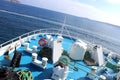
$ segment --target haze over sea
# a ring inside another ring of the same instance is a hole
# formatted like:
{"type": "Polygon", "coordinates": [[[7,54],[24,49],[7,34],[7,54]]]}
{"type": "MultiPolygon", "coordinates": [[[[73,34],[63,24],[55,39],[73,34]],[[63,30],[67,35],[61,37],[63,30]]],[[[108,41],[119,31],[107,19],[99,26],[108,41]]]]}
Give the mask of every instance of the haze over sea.
{"type": "Polygon", "coordinates": [[[56,12],[44,9],[38,8],[35,7],[18,4],[8,2],[1,0],[0,5],[0,44],[11,39],[21,35],[27,32],[42,28],[56,28],[60,29],[62,25],[55,24],[47,22],[47,20],[60,23],[64,23],[63,22],[66,15],[66,24],[69,31],[70,29],[70,32],[75,31],[75,32],[77,35],[74,36],[80,36],[81,38],[81,39],[89,41],[93,43],[99,44],[118,53],[120,53],[120,33],[120,27],[118,26],[113,25],[105,23],[95,21],[85,18],[78,17],[66,14],[56,12]],[[9,11],[31,16],[34,16],[34,18],[11,14],[4,12],[3,10],[9,11]],[[41,19],[43,19],[46,21],[41,21],[41,19]]]}

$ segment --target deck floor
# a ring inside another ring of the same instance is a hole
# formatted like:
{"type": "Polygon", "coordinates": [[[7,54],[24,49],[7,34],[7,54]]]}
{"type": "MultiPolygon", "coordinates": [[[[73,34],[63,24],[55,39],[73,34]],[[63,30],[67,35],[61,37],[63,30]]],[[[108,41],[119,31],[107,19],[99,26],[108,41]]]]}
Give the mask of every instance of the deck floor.
{"type": "MultiPolygon", "coordinates": [[[[14,70],[26,70],[26,69],[31,71],[32,73],[33,79],[36,80],[50,79],[50,78],[52,74],[52,69],[54,65],[50,62],[48,62],[47,67],[45,70],[43,70],[36,66],[32,64],[30,64],[32,59],[31,54],[24,51],[24,47],[22,46],[16,50],[22,52],[22,56],[20,64],[20,67],[19,67],[14,70]]],[[[91,66],[87,66],[83,61],[77,61],[75,65],[76,66],[72,66],[74,65],[74,62],[71,62],[69,68],[70,66],[69,70],[69,74],[67,80],[73,79],[74,80],[90,80],[84,76],[88,75],[87,74],[87,72],[90,72],[91,68],[91,66]],[[76,68],[79,70],[74,69],[76,68]]],[[[72,44],[74,41],[67,38],[64,38],[63,41],[62,45],[64,49],[68,51],[68,53],[70,49],[72,44]]],[[[11,61],[5,60],[3,56],[0,56],[0,65],[3,66],[9,66],[11,61]]],[[[30,48],[32,48],[33,45],[35,45],[39,47],[38,50],[38,51],[40,50],[40,46],[38,45],[38,41],[40,38],[41,37],[37,36],[36,40],[31,40],[30,44],[30,48]]],[[[12,60],[13,54],[12,52],[10,55],[12,60]]],[[[41,58],[37,58],[40,60],[41,60],[41,58]]],[[[94,79],[97,80],[97,79],[98,78],[94,79]]]]}

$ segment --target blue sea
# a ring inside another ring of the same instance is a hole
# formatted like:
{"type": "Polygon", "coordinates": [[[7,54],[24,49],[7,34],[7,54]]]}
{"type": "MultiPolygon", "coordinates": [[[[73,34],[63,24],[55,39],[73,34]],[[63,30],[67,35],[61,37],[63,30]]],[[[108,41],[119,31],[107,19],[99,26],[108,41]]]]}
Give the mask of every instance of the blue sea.
{"type": "Polygon", "coordinates": [[[0,0],[0,44],[9,40],[16,37],[28,32],[31,31],[38,29],[45,28],[52,28],[61,29],[62,24],[64,21],[65,15],[66,17],[66,26],[71,34],[72,35],[73,31],[76,35],[74,36],[78,36],[82,38],[81,39],[88,41],[92,43],[94,43],[102,45],[107,48],[118,53],[120,53],[120,26],[117,26],[105,23],[99,22],[85,18],[74,16],[67,14],[57,12],[48,10],[25,5],[12,3],[2,0],[0,0]],[[6,12],[2,11],[4,10],[7,11],[21,14],[26,15],[30,15],[26,17],[25,16],[13,14],[6,12]],[[31,17],[32,16],[34,17],[31,17]]]}

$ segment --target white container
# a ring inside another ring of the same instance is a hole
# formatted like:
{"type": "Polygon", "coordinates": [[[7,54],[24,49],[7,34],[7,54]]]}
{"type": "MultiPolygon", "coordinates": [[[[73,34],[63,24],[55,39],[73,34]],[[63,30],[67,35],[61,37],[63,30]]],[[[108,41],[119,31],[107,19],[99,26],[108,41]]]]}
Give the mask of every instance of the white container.
{"type": "Polygon", "coordinates": [[[83,60],[84,58],[85,53],[87,49],[87,47],[86,43],[80,42],[77,42],[73,43],[73,44],[71,48],[70,55],[69,55],[72,59],[77,60],[83,60]]]}

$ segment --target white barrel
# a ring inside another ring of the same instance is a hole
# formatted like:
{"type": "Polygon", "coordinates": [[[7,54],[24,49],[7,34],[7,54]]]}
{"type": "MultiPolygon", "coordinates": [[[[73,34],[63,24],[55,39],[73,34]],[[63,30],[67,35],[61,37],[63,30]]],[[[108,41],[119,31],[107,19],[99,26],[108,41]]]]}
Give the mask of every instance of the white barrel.
{"type": "Polygon", "coordinates": [[[28,47],[29,49],[29,43],[25,43],[24,45],[26,51],[28,47]]]}
{"type": "Polygon", "coordinates": [[[33,36],[32,39],[35,40],[36,38],[36,36],[33,36]]]}
{"type": "Polygon", "coordinates": [[[97,67],[96,66],[92,66],[92,72],[96,72],[97,71],[97,67]]]}
{"type": "Polygon", "coordinates": [[[37,50],[37,46],[33,46],[32,50],[33,48],[33,52],[36,52],[37,50]]]}
{"type": "Polygon", "coordinates": [[[37,60],[37,53],[32,53],[32,61],[37,60]]]}
{"type": "Polygon", "coordinates": [[[47,65],[48,58],[44,57],[42,59],[42,65],[45,66],[47,65]]]}
{"type": "Polygon", "coordinates": [[[58,37],[57,35],[57,40],[58,42],[62,42],[63,38],[60,34],[58,37]]]}
{"type": "Polygon", "coordinates": [[[29,38],[31,37],[27,37],[27,40],[29,43],[31,39],[29,38]]]}

